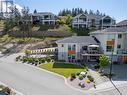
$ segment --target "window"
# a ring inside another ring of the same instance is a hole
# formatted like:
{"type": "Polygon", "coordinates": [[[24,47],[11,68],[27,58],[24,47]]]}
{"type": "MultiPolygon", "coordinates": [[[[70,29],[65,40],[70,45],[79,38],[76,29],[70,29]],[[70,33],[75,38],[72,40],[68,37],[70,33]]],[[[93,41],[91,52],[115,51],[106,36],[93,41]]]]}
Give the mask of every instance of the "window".
{"type": "Polygon", "coordinates": [[[63,43],[61,46],[62,47],[64,47],[63,43]]]}
{"type": "Polygon", "coordinates": [[[72,48],[72,50],[76,50],[76,45],[73,45],[72,48]]]}
{"type": "Polygon", "coordinates": [[[68,50],[71,50],[71,45],[68,45],[68,50]]]}
{"type": "Polygon", "coordinates": [[[118,34],[118,39],[121,39],[122,38],[122,34],[118,34]]]}
{"type": "Polygon", "coordinates": [[[117,45],[117,48],[120,49],[121,47],[121,45],[117,45]]]}
{"type": "Polygon", "coordinates": [[[107,46],[106,50],[107,52],[111,52],[114,51],[113,46],[107,46]]]}

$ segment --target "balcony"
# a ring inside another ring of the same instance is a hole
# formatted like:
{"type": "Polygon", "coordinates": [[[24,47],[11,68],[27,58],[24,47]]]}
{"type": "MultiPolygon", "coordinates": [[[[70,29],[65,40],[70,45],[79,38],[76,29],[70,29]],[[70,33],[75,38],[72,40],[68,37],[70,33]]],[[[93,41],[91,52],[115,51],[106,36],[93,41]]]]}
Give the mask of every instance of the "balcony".
{"type": "Polygon", "coordinates": [[[86,48],[81,50],[81,53],[84,55],[100,55],[104,53],[102,52],[100,47],[97,45],[90,45],[86,48]]]}
{"type": "Polygon", "coordinates": [[[119,50],[118,49],[117,54],[127,54],[127,50],[119,50]]]}

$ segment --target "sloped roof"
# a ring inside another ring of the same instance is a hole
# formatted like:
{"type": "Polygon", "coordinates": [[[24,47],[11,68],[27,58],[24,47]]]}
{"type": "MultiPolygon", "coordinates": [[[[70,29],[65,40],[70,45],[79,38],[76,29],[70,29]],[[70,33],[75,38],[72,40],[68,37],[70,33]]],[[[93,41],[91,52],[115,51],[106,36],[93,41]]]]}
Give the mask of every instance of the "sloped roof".
{"type": "Polygon", "coordinates": [[[103,30],[101,31],[103,32],[127,32],[127,28],[119,27],[109,27],[111,28],[107,28],[103,30]]]}
{"type": "Polygon", "coordinates": [[[89,36],[74,36],[66,38],[65,38],[61,40],[56,41],[56,43],[79,43],[92,44],[98,44],[93,37],[89,36]]]}
{"type": "Polygon", "coordinates": [[[53,13],[49,12],[37,12],[39,13],[35,13],[31,14],[34,16],[43,15],[55,15],[53,13]]]}
{"type": "Polygon", "coordinates": [[[104,17],[104,16],[97,15],[91,14],[87,14],[83,13],[81,14],[80,14],[74,17],[75,18],[73,19],[78,18],[83,15],[87,16],[89,19],[100,19],[104,17]]]}
{"type": "Polygon", "coordinates": [[[122,26],[127,25],[127,20],[124,20],[116,24],[118,26],[122,26]]]}
{"type": "Polygon", "coordinates": [[[99,30],[94,32],[90,32],[89,34],[93,34],[104,33],[117,32],[122,32],[120,33],[124,32],[122,33],[127,33],[127,27],[109,27],[111,28],[107,28],[103,30],[99,30]]]}

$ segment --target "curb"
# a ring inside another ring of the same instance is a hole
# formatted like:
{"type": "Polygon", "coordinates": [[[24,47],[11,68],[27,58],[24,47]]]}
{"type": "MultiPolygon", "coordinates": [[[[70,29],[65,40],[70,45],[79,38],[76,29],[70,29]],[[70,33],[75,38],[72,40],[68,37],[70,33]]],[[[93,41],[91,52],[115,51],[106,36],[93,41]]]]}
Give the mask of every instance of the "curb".
{"type": "Polygon", "coordinates": [[[52,74],[57,76],[63,78],[66,85],[72,89],[82,93],[84,93],[88,95],[88,93],[86,93],[86,92],[81,90],[74,87],[69,84],[68,85],[67,79],[63,76],[58,74],[44,69],[38,67],[32,66],[34,65],[24,64],[26,65],[39,70],[52,74]]]}

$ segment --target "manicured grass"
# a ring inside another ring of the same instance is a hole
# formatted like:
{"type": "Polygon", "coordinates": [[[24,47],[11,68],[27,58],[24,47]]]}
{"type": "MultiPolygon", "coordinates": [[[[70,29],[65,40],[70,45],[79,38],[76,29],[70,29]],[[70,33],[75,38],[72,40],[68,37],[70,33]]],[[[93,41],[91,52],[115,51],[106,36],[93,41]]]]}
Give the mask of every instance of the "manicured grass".
{"type": "Polygon", "coordinates": [[[39,66],[39,67],[47,70],[53,72],[57,73],[64,76],[64,77],[68,78],[72,73],[76,73],[79,72],[84,71],[84,68],[74,64],[66,63],[49,63],[47,64],[43,64],[39,66]]]}

